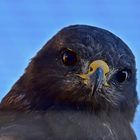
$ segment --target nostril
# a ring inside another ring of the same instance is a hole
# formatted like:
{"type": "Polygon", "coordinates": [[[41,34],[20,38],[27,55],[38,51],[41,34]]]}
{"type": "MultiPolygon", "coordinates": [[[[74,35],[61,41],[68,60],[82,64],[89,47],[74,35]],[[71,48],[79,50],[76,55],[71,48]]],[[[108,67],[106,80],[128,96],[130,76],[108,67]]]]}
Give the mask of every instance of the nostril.
{"type": "Polygon", "coordinates": [[[94,70],[93,69],[91,66],[89,69],[90,72],[94,70]]]}

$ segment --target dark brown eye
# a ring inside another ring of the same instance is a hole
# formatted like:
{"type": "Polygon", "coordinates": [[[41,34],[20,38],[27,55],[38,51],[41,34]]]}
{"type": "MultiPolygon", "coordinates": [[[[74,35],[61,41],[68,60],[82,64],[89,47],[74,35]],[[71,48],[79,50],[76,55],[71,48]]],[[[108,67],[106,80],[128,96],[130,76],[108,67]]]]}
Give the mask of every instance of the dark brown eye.
{"type": "Polygon", "coordinates": [[[125,70],[118,71],[115,75],[115,79],[117,82],[121,83],[127,80],[130,76],[130,70],[124,69],[125,70]]]}
{"type": "Polygon", "coordinates": [[[77,56],[75,52],[67,49],[68,50],[65,50],[62,54],[62,61],[65,65],[70,66],[72,66],[76,64],[77,60],[77,56]]]}

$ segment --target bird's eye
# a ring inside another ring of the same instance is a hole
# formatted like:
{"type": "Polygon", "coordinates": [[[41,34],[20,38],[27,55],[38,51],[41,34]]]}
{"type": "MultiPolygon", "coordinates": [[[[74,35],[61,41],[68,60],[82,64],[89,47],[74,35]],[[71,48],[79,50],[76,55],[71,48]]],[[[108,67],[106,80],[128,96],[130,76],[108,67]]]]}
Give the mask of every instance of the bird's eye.
{"type": "Polygon", "coordinates": [[[120,83],[122,83],[127,80],[130,76],[130,70],[124,69],[125,70],[118,71],[115,75],[115,80],[120,83]]]}
{"type": "Polygon", "coordinates": [[[62,56],[62,61],[65,65],[70,66],[72,66],[76,64],[77,60],[77,56],[75,52],[71,50],[67,49],[68,50],[63,51],[62,56]]]}

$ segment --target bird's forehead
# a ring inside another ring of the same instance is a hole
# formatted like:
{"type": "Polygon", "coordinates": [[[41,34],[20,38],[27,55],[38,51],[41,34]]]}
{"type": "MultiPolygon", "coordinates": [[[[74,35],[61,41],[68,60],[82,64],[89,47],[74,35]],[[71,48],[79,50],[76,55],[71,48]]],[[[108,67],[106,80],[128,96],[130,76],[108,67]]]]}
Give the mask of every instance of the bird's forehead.
{"type": "Polygon", "coordinates": [[[130,67],[135,63],[134,57],[131,51],[123,41],[119,38],[113,34],[105,30],[104,30],[97,28],[83,28],[75,29],[71,28],[73,29],[68,29],[63,31],[59,33],[59,38],[60,48],[69,48],[76,52],[82,59],[89,61],[97,60],[98,59],[102,59],[108,63],[112,66],[119,67],[121,66],[130,67]]]}

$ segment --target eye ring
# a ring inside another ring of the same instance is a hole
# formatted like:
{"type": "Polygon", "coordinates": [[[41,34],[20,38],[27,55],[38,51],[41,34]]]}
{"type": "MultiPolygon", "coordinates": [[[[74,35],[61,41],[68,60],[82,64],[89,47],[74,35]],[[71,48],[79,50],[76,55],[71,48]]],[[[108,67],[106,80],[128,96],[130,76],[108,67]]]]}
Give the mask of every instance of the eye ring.
{"type": "Polygon", "coordinates": [[[64,49],[62,53],[62,54],[61,58],[64,65],[69,66],[74,66],[77,62],[77,58],[78,60],[77,56],[76,52],[75,52],[70,49],[64,49]]]}
{"type": "Polygon", "coordinates": [[[115,74],[115,80],[119,83],[123,83],[124,82],[130,78],[131,71],[128,69],[124,69],[119,71],[115,74]]]}

